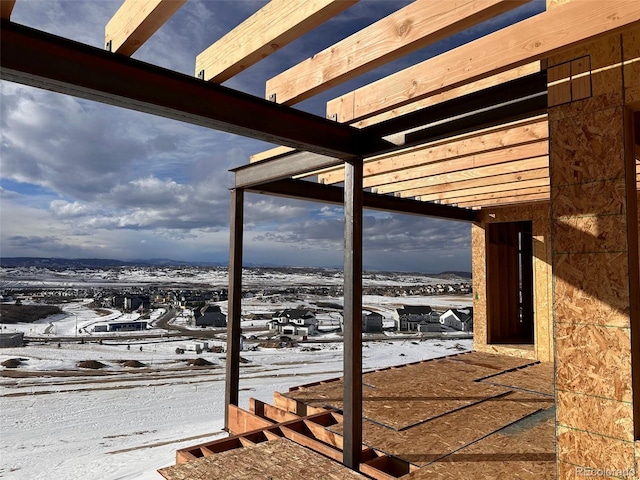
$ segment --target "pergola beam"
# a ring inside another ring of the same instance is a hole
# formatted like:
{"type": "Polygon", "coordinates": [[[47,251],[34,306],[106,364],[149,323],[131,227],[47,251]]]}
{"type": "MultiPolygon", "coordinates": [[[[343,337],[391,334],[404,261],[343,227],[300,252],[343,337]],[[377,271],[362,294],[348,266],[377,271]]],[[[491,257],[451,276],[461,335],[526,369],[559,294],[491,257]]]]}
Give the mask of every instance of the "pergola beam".
{"type": "Polygon", "coordinates": [[[184,4],[187,0],[125,0],[117,11],[107,24],[105,28],[105,49],[112,52],[130,56],[139,48],[184,4]]]}
{"type": "MultiPolygon", "coordinates": [[[[364,167],[365,179],[373,175],[379,175],[435,162],[449,160],[515,147],[548,139],[548,123],[546,117],[536,117],[512,124],[470,134],[455,138],[410,148],[401,152],[373,158],[365,162],[364,167]]],[[[318,174],[320,183],[330,184],[342,182],[344,177],[343,169],[336,169],[318,174]]]]}
{"type": "Polygon", "coordinates": [[[507,198],[515,198],[519,197],[526,198],[530,195],[539,194],[544,194],[548,196],[550,193],[550,186],[548,185],[543,186],[524,188],[518,190],[502,191],[497,191],[490,193],[475,195],[468,195],[442,200],[442,203],[446,205],[470,205],[477,206],[482,204],[482,202],[507,198]]]}
{"type": "Polygon", "coordinates": [[[603,35],[611,34],[629,25],[640,21],[640,3],[636,0],[608,0],[600,2],[570,2],[512,25],[375,82],[328,102],[327,116],[336,116],[346,122],[353,122],[448,90],[533,61],[543,59],[558,52],[603,35]]]}
{"type": "MultiPolygon", "coordinates": [[[[504,184],[522,182],[532,180],[549,179],[549,170],[548,165],[542,167],[505,173],[504,172],[486,176],[480,176],[477,178],[469,177],[468,172],[455,172],[445,175],[441,175],[424,179],[420,185],[398,192],[401,197],[416,198],[422,199],[423,195],[427,196],[436,193],[471,188],[482,187],[486,186],[490,188],[494,187],[498,188],[504,184]]],[[[472,175],[479,172],[470,172],[472,175]]]]}
{"type": "Polygon", "coordinates": [[[346,159],[386,148],[390,144],[379,139],[366,138],[358,129],[344,125],[221,86],[209,83],[178,73],[43,32],[2,20],[0,31],[0,78],[6,80],[151,114],[320,154],[346,159]]]}
{"type": "Polygon", "coordinates": [[[272,0],[258,11],[205,50],[196,56],[195,73],[199,78],[216,83],[221,83],[261,60],[359,1],[357,0],[306,0],[302,2],[298,0],[272,0]]]}
{"type": "Polygon", "coordinates": [[[518,174],[523,171],[550,167],[548,155],[524,160],[519,160],[511,162],[474,168],[455,172],[448,172],[437,174],[422,178],[403,181],[382,185],[376,188],[376,193],[395,193],[419,188],[435,184],[450,183],[459,180],[463,180],[483,178],[509,173],[513,173],[518,174]]]}
{"type": "Polygon", "coordinates": [[[291,177],[300,174],[328,167],[332,167],[342,163],[341,159],[305,152],[294,152],[280,157],[258,162],[251,163],[231,170],[235,175],[235,187],[242,188],[256,186],[266,183],[291,177]]]}
{"type": "Polygon", "coordinates": [[[547,157],[549,152],[549,142],[545,140],[534,143],[530,143],[519,146],[490,151],[457,158],[445,161],[430,162],[427,157],[422,165],[398,171],[369,176],[365,178],[364,184],[365,188],[375,187],[422,178],[459,171],[467,170],[491,165],[498,166],[511,162],[530,158],[547,157]]]}
{"type": "MultiPolygon", "coordinates": [[[[402,214],[430,217],[458,221],[473,222],[478,221],[477,213],[471,210],[415,200],[387,195],[381,195],[364,191],[363,196],[363,207],[370,210],[377,210],[402,214]]],[[[286,179],[247,188],[246,191],[288,198],[320,202],[328,204],[343,205],[344,199],[344,191],[342,187],[320,184],[307,181],[286,179]]]]}
{"type": "Polygon", "coordinates": [[[517,195],[493,199],[478,200],[469,202],[459,202],[457,206],[470,208],[475,207],[485,207],[524,203],[533,202],[549,201],[550,197],[550,193],[533,193],[535,194],[523,195],[517,195]]]}
{"type": "Polygon", "coordinates": [[[419,201],[440,201],[446,204],[453,203],[457,203],[463,197],[478,195],[503,193],[538,187],[549,187],[551,180],[547,177],[536,179],[526,180],[504,183],[487,185],[478,187],[456,189],[456,184],[449,184],[449,188],[438,193],[424,194],[419,196],[419,201]]]}
{"type": "Polygon", "coordinates": [[[293,105],[335,86],[420,49],[437,42],[530,1],[531,0],[479,0],[471,2],[467,0],[444,1],[438,0],[418,0],[365,28],[267,81],[266,86],[267,97],[273,96],[278,103],[293,105]]]}

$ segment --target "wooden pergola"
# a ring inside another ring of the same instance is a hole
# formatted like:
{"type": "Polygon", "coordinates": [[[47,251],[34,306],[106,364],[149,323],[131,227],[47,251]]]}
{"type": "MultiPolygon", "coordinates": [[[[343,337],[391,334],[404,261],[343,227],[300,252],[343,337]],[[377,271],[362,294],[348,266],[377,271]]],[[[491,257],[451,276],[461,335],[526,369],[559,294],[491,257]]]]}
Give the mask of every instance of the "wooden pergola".
{"type": "MultiPolygon", "coordinates": [[[[255,192],[344,205],[344,465],[358,470],[362,439],[362,379],[361,329],[362,297],[362,210],[368,208],[477,223],[483,221],[483,209],[550,201],[553,188],[550,178],[550,110],[586,101],[598,93],[594,76],[614,67],[597,64],[588,53],[562,62],[548,59],[617,36],[640,37],[640,4],[637,0],[573,1],[547,0],[547,10],[328,101],[325,119],[291,108],[295,104],[363,74],[521,6],[529,0],[488,0],[460,1],[417,0],[267,81],[264,100],[219,85],[354,4],[357,0],[273,0],[196,57],[193,78],[129,58],[187,0],[126,0],[105,28],[105,51],[16,24],[10,21],[14,0],[2,0],[1,48],[0,57],[2,79],[271,142],[282,146],[252,157],[250,162],[236,170],[231,198],[230,259],[226,405],[238,405],[239,384],[241,283],[244,192],[255,192]]],[[[638,312],[637,248],[638,225],[632,219],[627,227],[629,275],[630,321],[639,321],[638,312]]],[[[636,199],[640,178],[629,166],[626,179],[627,218],[637,218],[636,199]]],[[[638,47],[630,42],[632,55],[613,65],[640,74],[638,47]]],[[[640,338],[632,338],[634,364],[640,354],[640,338]]],[[[640,418],[640,402],[634,402],[634,420],[640,418]]],[[[635,369],[633,384],[640,389],[640,374],[635,369]]],[[[640,129],[637,112],[634,129],[640,129]]],[[[636,139],[635,158],[640,156],[636,139]]]]}

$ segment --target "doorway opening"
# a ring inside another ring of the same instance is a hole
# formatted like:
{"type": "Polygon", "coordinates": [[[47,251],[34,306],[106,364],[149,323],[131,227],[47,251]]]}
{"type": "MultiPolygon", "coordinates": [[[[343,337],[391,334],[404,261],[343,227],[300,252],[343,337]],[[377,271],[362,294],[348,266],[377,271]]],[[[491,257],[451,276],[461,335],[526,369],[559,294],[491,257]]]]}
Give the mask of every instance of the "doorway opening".
{"type": "Polygon", "coordinates": [[[488,343],[499,344],[534,344],[533,250],[532,221],[520,221],[518,222],[494,223],[488,224],[487,279],[487,295],[488,343]]]}

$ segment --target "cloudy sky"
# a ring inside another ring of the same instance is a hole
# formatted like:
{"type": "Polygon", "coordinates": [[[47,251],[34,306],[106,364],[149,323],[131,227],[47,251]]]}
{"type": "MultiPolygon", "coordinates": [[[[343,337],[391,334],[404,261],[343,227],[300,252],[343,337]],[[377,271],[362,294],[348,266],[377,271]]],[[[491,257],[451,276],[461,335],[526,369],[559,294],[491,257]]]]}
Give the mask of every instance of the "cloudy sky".
{"type": "MultiPolygon", "coordinates": [[[[224,262],[228,261],[230,168],[246,164],[252,154],[271,148],[271,144],[1,81],[0,254],[5,257],[24,256],[132,259],[166,258],[189,261],[224,262]]],[[[245,263],[302,266],[340,266],[342,262],[342,208],[249,194],[246,205],[245,263]]],[[[470,270],[470,226],[462,223],[365,211],[365,267],[369,269],[436,272],[447,270],[470,270]]],[[[196,55],[266,3],[248,0],[190,0],[132,57],[193,76],[196,55]]],[[[363,0],[340,15],[224,84],[230,87],[263,97],[265,80],[410,2],[402,0],[363,0]]],[[[104,27],[122,2],[97,0],[18,0],[11,17],[13,21],[101,48],[104,40],[104,27]]],[[[544,2],[536,1],[510,14],[340,86],[295,107],[323,116],[328,100],[489,31],[544,9],[544,2]]]]}

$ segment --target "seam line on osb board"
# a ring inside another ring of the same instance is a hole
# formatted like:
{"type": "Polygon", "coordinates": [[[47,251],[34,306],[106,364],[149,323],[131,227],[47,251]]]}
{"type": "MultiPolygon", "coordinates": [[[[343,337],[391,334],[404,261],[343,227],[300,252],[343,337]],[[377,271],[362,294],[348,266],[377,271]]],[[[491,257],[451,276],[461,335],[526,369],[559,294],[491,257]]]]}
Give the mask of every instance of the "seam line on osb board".
{"type": "Polygon", "coordinates": [[[632,401],[619,400],[601,396],[589,394],[581,392],[574,391],[562,389],[556,387],[556,391],[566,393],[593,398],[610,401],[626,404],[633,405],[632,401]]]}
{"type": "Polygon", "coordinates": [[[635,440],[629,440],[604,434],[594,432],[578,428],[563,424],[558,421],[557,426],[560,427],[566,428],[566,429],[597,436],[608,439],[620,441],[626,443],[633,445],[635,444],[635,440]]]}
{"type": "Polygon", "coordinates": [[[566,325],[587,326],[591,326],[607,328],[612,328],[625,329],[630,330],[630,326],[614,325],[603,324],[593,323],[587,323],[569,322],[557,321],[554,323],[559,324],[566,325]]]}

